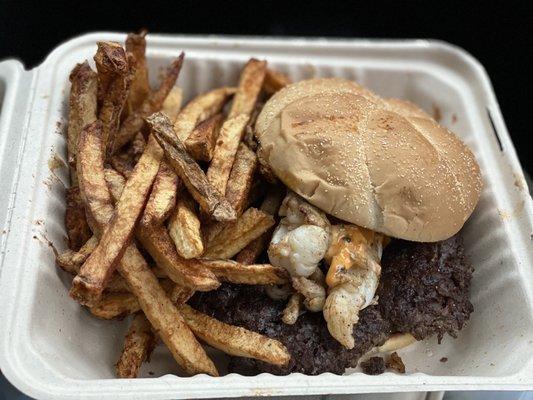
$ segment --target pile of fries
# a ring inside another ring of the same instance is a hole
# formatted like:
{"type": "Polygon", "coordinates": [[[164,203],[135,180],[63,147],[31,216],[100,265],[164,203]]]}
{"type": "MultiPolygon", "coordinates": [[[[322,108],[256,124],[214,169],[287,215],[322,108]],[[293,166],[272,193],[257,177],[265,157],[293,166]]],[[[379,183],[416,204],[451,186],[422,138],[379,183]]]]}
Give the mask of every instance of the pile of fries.
{"type": "Polygon", "coordinates": [[[277,365],[287,364],[291,355],[281,343],[240,327],[228,325],[195,310],[185,303],[195,292],[215,290],[223,282],[254,285],[284,284],[289,280],[286,271],[268,264],[255,264],[268,245],[284,189],[268,183],[261,173],[253,137],[254,120],[264,99],[288,83],[286,76],[266,68],[266,62],[251,58],[244,67],[237,87],[222,87],[198,96],[181,109],[181,90],[176,84],[184,59],[183,53],[170,63],[157,89],[150,88],[147,69],[145,32],[128,35],[125,46],[112,42],[99,42],[94,58],[96,71],[87,62],[77,65],[71,73],[70,107],[67,140],[71,185],[67,192],[66,225],[70,249],[57,257],[57,266],[74,275],[70,296],[99,318],[114,319],[132,315],[131,324],[116,369],[118,377],[137,378],[142,362],[148,360],[155,343],[160,339],[168,348],[177,362],[187,374],[205,373],[217,377],[217,369],[200,342],[237,356],[254,358],[277,365]]]}

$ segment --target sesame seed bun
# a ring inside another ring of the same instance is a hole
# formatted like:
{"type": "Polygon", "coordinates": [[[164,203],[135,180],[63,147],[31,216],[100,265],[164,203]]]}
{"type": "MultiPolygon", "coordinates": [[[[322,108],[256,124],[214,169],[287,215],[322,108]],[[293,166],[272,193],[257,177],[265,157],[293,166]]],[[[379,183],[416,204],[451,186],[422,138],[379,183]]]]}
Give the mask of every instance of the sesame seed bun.
{"type": "Polygon", "coordinates": [[[415,241],[429,242],[443,240],[457,233],[471,214],[478,201],[482,185],[479,168],[473,155],[464,143],[414,104],[396,99],[383,99],[352,81],[332,78],[308,80],[289,85],[272,96],[265,105],[256,122],[256,134],[260,142],[260,156],[283,183],[317,207],[338,218],[394,237],[415,241]]]}

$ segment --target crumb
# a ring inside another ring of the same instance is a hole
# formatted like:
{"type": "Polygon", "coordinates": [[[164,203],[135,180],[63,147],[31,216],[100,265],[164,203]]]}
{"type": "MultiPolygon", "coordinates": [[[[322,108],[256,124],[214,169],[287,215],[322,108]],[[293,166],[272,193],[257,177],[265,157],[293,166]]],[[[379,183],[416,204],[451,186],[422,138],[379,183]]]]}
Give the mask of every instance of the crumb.
{"type": "Polygon", "coordinates": [[[155,374],[153,371],[149,371],[148,374],[152,376],[155,374]]]}
{"type": "Polygon", "coordinates": [[[495,364],[494,363],[490,363],[490,366],[495,366],[495,364]]]}
{"type": "Polygon", "coordinates": [[[514,186],[518,188],[519,190],[523,191],[524,189],[524,184],[522,179],[517,173],[513,173],[514,179],[514,186]]]}
{"type": "Polygon", "coordinates": [[[39,238],[35,235],[33,235],[33,239],[39,240],[37,239],[39,238]]]}
{"type": "Polygon", "coordinates": [[[405,373],[405,364],[404,364],[402,359],[401,358],[397,353],[398,352],[393,352],[389,357],[386,362],[386,365],[387,369],[391,369],[403,374],[405,373]]]}
{"type": "Polygon", "coordinates": [[[432,115],[434,119],[438,122],[440,122],[442,118],[442,114],[440,108],[435,104],[433,104],[432,107],[432,115]]]}
{"type": "Polygon", "coordinates": [[[456,114],[454,113],[453,112],[451,119],[452,124],[455,124],[457,122],[458,118],[456,114]]]}
{"type": "Polygon", "coordinates": [[[363,362],[360,364],[363,371],[363,373],[370,375],[377,375],[381,374],[385,372],[385,363],[383,358],[381,357],[372,357],[367,360],[363,362]]]}
{"type": "Polygon", "coordinates": [[[444,363],[448,361],[448,358],[446,357],[442,357],[439,361],[443,363],[444,363]]]}

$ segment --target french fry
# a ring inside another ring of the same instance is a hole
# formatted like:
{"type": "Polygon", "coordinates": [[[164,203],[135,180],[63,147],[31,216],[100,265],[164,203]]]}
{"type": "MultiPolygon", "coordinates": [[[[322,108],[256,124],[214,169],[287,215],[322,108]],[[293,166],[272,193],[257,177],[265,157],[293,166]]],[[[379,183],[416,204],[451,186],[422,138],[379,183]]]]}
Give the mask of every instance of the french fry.
{"type": "Polygon", "coordinates": [[[258,264],[244,265],[231,260],[201,260],[202,265],[209,269],[221,280],[237,284],[260,285],[276,285],[283,284],[288,282],[288,275],[285,269],[267,264],[258,264]]]}
{"type": "Polygon", "coordinates": [[[174,243],[177,251],[180,256],[186,259],[196,258],[200,257],[204,250],[202,235],[200,227],[200,221],[196,213],[194,203],[187,191],[182,190],[179,195],[177,200],[175,209],[173,210],[168,222],[168,232],[174,243]]]}
{"type": "Polygon", "coordinates": [[[227,199],[235,210],[239,217],[243,212],[248,203],[249,194],[252,187],[253,180],[257,165],[257,158],[254,152],[247,147],[244,143],[240,143],[236,154],[235,159],[229,178],[225,194],[227,199]]]}
{"type": "Polygon", "coordinates": [[[78,144],[77,170],[80,190],[80,194],[85,205],[85,210],[88,222],[93,232],[100,235],[101,227],[105,226],[113,215],[114,211],[113,203],[105,182],[105,175],[103,170],[104,158],[104,148],[102,144],[103,127],[100,120],[86,126],[79,135],[78,144]]]}
{"type": "Polygon", "coordinates": [[[122,175],[113,169],[109,168],[105,168],[104,173],[105,180],[110,194],[112,198],[114,203],[118,202],[122,194],[125,184],[126,180],[123,175],[122,175]]]}
{"type": "Polygon", "coordinates": [[[97,117],[97,74],[92,70],[87,61],[77,65],[72,71],[69,77],[71,83],[71,87],[69,101],[69,117],[67,135],[67,149],[68,163],[70,170],[70,178],[72,187],[77,185],[76,160],[78,137],[81,131],[86,125],[95,121],[97,117]]]}
{"type": "Polygon", "coordinates": [[[203,121],[221,112],[223,107],[236,92],[236,88],[228,87],[222,87],[203,94],[198,96],[189,102],[180,112],[174,124],[174,130],[178,138],[182,141],[186,140],[199,122],[203,121]]]}
{"type": "Polygon", "coordinates": [[[86,218],[84,205],[80,195],[79,186],[72,186],[66,190],[66,200],[65,223],[68,239],[69,249],[76,251],[78,251],[83,245],[92,235],[91,231],[86,218]]]}
{"type": "Polygon", "coordinates": [[[260,236],[274,225],[275,221],[272,216],[264,212],[254,208],[249,208],[236,222],[225,227],[208,245],[203,256],[204,258],[223,259],[230,259],[242,250],[252,241],[260,236]]]}
{"type": "Polygon", "coordinates": [[[122,352],[116,366],[116,373],[119,378],[136,378],[143,362],[148,360],[155,346],[156,341],[156,337],[149,322],[143,313],[139,313],[134,316],[127,334],[125,340],[122,352]]]}
{"type": "Polygon", "coordinates": [[[171,292],[170,297],[170,298],[174,304],[181,304],[185,303],[194,295],[195,291],[189,288],[184,287],[179,285],[175,285],[171,292]]]}
{"type": "Polygon", "coordinates": [[[103,78],[99,81],[106,81],[105,93],[101,99],[101,106],[98,117],[102,122],[103,127],[102,144],[106,150],[107,156],[111,155],[110,149],[112,149],[116,134],[119,128],[122,111],[125,106],[134,72],[130,65],[133,61],[119,44],[111,42],[98,42],[98,48],[95,58],[99,76],[103,78]]]}
{"type": "Polygon", "coordinates": [[[138,110],[129,115],[123,122],[117,134],[114,144],[113,153],[115,153],[126,144],[133,139],[134,135],[141,130],[144,124],[144,119],[153,113],[160,110],[166,97],[174,85],[179,75],[185,54],[181,53],[179,57],[171,63],[158,89],[150,94],[142,103],[138,110]]]}
{"type": "Polygon", "coordinates": [[[70,273],[77,274],[81,266],[96,247],[98,244],[98,239],[96,236],[92,236],[78,251],[67,250],[56,257],[56,264],[65,271],[70,273]]]}
{"type": "Polygon", "coordinates": [[[183,286],[202,291],[209,291],[217,288],[220,284],[215,275],[210,270],[206,268],[197,260],[185,260],[179,256],[173,243],[165,227],[156,225],[149,228],[138,227],[137,232],[137,238],[143,246],[150,254],[157,264],[171,280],[183,286]]]}
{"type": "Polygon", "coordinates": [[[163,103],[161,111],[166,115],[173,124],[176,119],[181,108],[183,97],[183,90],[179,87],[173,87],[167,96],[163,103]]]}
{"type": "Polygon", "coordinates": [[[250,116],[253,110],[262,86],[265,77],[266,69],[266,62],[257,60],[252,58],[247,62],[242,71],[240,77],[238,88],[233,100],[233,102],[228,117],[230,119],[242,114],[250,116]]]}
{"type": "Polygon", "coordinates": [[[148,77],[148,72],[145,53],[146,49],[146,42],[145,37],[147,33],[146,29],[137,34],[133,33],[128,34],[125,43],[126,52],[133,54],[134,58],[134,74],[129,94],[127,100],[127,108],[128,114],[130,114],[139,108],[144,100],[149,95],[150,89],[148,77]]]}
{"type": "Polygon", "coordinates": [[[134,247],[130,246],[126,251],[122,260],[118,267],[119,271],[129,284],[143,311],[162,340],[167,346],[180,366],[189,374],[206,373],[213,376],[218,376],[218,371],[194,336],[177,310],[140,254],[134,247]]]}
{"type": "MultiPolygon", "coordinates": [[[[236,261],[245,265],[254,263],[257,259],[268,247],[272,235],[273,227],[262,235],[250,243],[236,255],[236,261]]],[[[280,206],[285,194],[285,192],[276,187],[270,187],[267,194],[260,207],[261,210],[273,216],[277,215],[280,206]]]]}
{"type": "Polygon", "coordinates": [[[111,84],[114,79],[116,74],[125,75],[129,68],[127,57],[125,51],[119,43],[113,42],[97,42],[97,51],[94,57],[95,64],[98,74],[98,83],[97,94],[98,104],[101,106],[109,90],[111,84]]]}
{"type": "MultiPolygon", "coordinates": [[[[164,275],[169,277],[176,282],[191,288],[201,290],[210,290],[218,287],[219,283],[214,275],[208,270],[196,261],[192,261],[188,262],[180,258],[176,253],[176,249],[172,246],[169,235],[165,229],[160,226],[161,221],[154,217],[154,212],[151,213],[147,203],[141,222],[137,228],[137,237],[164,271],[164,275]]],[[[114,186],[115,196],[120,196],[122,189],[120,179],[116,179],[114,186]]],[[[157,195],[149,197],[151,200],[157,203],[161,203],[157,195]]],[[[111,186],[108,180],[108,186],[111,186]]]]}
{"type": "Polygon", "coordinates": [[[211,346],[221,350],[228,354],[235,356],[251,358],[261,360],[268,363],[281,366],[287,364],[290,359],[290,355],[284,345],[278,341],[240,327],[229,325],[217,320],[197,311],[185,304],[178,307],[186,322],[196,336],[211,346]]]}
{"type": "MultiPolygon", "coordinates": [[[[130,244],[126,249],[117,267],[119,272],[126,281],[128,286],[137,299],[144,313],[169,349],[178,363],[190,374],[203,373],[218,375],[216,368],[185,323],[183,319],[167,296],[156,277],[134,244],[130,244]]],[[[99,131],[86,131],[95,135],[95,140],[85,140],[86,145],[93,143],[93,147],[87,147],[83,153],[84,157],[78,157],[78,164],[87,165],[87,159],[95,159],[101,162],[92,164],[94,171],[84,170],[80,177],[80,182],[90,183],[80,186],[83,198],[87,198],[83,189],[89,187],[101,193],[107,191],[107,198],[111,198],[106,186],[103,159],[103,151],[100,140],[99,131]],[[88,155],[95,151],[97,155],[88,155]]],[[[95,203],[86,203],[86,207],[91,210],[95,222],[102,221],[97,227],[97,235],[104,230],[105,224],[111,217],[108,213],[107,207],[97,208],[95,203]]],[[[138,164],[144,164],[142,157],[138,164]]]]}
{"type": "Polygon", "coordinates": [[[209,181],[219,193],[225,193],[229,177],[234,161],[237,150],[243,136],[245,128],[249,118],[248,114],[240,114],[225,121],[221,129],[213,152],[213,156],[209,167],[206,174],[209,181]]]}
{"type": "Polygon", "coordinates": [[[199,204],[202,209],[219,221],[230,221],[235,220],[235,212],[227,201],[208,181],[204,173],[198,165],[187,152],[182,142],[177,138],[167,117],[161,113],[156,113],[149,117],[147,121],[151,127],[154,135],[165,152],[166,158],[170,165],[181,179],[193,197],[199,204]]]}
{"type": "Polygon", "coordinates": [[[176,205],[176,198],[178,187],[178,179],[174,172],[165,163],[161,163],[160,167],[153,184],[152,190],[140,222],[140,226],[150,226],[154,224],[160,224],[165,221],[176,205]]]}
{"type": "MultiPolygon", "coordinates": [[[[116,206],[116,211],[102,235],[99,244],[82,266],[79,273],[74,279],[70,295],[82,304],[91,305],[97,301],[101,294],[117,263],[121,258],[128,245],[134,230],[135,225],[144,207],[153,181],[157,173],[163,154],[161,149],[154,139],[150,138],[146,148],[124,188],[122,196],[116,206]]],[[[110,198],[108,191],[106,196],[110,198]]],[[[106,191],[107,187],[101,190],[106,191]]]]}
{"type": "Polygon", "coordinates": [[[139,311],[140,307],[136,297],[130,293],[112,293],[104,295],[100,301],[96,305],[89,307],[89,311],[95,316],[102,319],[121,319],[128,315],[139,311]]]}
{"type": "Polygon", "coordinates": [[[211,161],[218,136],[224,119],[223,114],[219,113],[201,122],[189,135],[184,142],[185,146],[194,159],[204,161],[211,161]]]}
{"type": "Polygon", "coordinates": [[[278,71],[273,69],[267,68],[263,84],[263,89],[267,94],[271,95],[275,93],[284,87],[290,84],[291,80],[284,74],[278,71]]]}

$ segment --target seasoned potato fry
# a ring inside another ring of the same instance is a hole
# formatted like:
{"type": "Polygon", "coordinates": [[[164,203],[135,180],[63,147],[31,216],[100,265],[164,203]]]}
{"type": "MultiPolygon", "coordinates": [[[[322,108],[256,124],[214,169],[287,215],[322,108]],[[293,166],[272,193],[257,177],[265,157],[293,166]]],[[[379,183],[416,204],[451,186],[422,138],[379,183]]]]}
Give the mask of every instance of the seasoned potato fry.
{"type": "Polygon", "coordinates": [[[66,200],[65,223],[68,239],[68,245],[70,250],[77,251],[83,246],[92,235],[92,233],[86,218],[84,205],[80,193],[79,186],[72,186],[66,190],[66,200]]]}
{"type": "Polygon", "coordinates": [[[139,311],[140,307],[136,297],[130,293],[112,293],[104,295],[100,301],[96,305],[89,307],[89,311],[96,317],[104,319],[121,319],[128,315],[139,311]]]}
{"type": "Polygon", "coordinates": [[[207,161],[211,161],[218,136],[224,119],[223,114],[219,113],[201,122],[190,134],[186,139],[184,143],[187,150],[196,160],[207,161]]]}
{"type": "Polygon", "coordinates": [[[228,117],[230,119],[242,114],[250,116],[253,110],[262,86],[265,77],[266,69],[266,62],[251,58],[248,62],[247,62],[242,71],[240,77],[238,88],[233,100],[233,102],[228,117]]]}
{"type": "MultiPolygon", "coordinates": [[[[178,363],[190,374],[203,373],[218,375],[216,368],[185,323],[183,319],[168,297],[150,268],[134,244],[130,244],[126,249],[117,267],[118,271],[126,281],[129,288],[137,299],[144,313],[169,349],[178,363]]],[[[86,182],[80,186],[82,198],[87,199],[87,194],[84,189],[90,189],[99,193],[105,201],[101,203],[105,207],[97,208],[100,203],[85,203],[94,218],[97,236],[103,231],[114,212],[109,192],[105,180],[103,157],[103,150],[101,144],[101,126],[99,130],[88,130],[87,134],[92,133],[95,140],[85,140],[84,143],[94,145],[87,147],[84,157],[78,157],[78,165],[91,165],[95,170],[83,170],[80,176],[80,182],[86,182]],[[108,210],[109,203],[111,210],[110,216],[108,210]],[[95,155],[88,154],[93,152],[98,153],[95,155]],[[93,161],[98,159],[99,163],[93,161]]],[[[142,165],[146,164],[141,157],[139,163],[144,172],[142,165]]],[[[129,183],[136,180],[131,179],[126,186],[125,192],[129,183]]],[[[86,132],[85,128],[81,136],[86,132]]],[[[148,144],[150,151],[151,144],[148,144]]],[[[153,171],[154,176],[157,171],[153,171]]]]}
{"type": "Polygon", "coordinates": [[[204,373],[214,376],[218,376],[218,371],[190,330],[184,320],[159,283],[157,279],[135,247],[130,246],[126,251],[118,269],[130,286],[146,316],[162,340],[167,346],[178,363],[188,374],[204,373]]]}
{"type": "Polygon", "coordinates": [[[179,285],[175,285],[172,290],[170,296],[170,298],[174,304],[181,304],[185,303],[194,295],[195,291],[189,288],[184,287],[179,285]]]}
{"type": "Polygon", "coordinates": [[[173,87],[167,96],[163,103],[161,111],[166,115],[173,124],[176,119],[181,108],[183,97],[183,90],[179,87],[173,87]]]}
{"type": "Polygon", "coordinates": [[[146,49],[146,42],[145,37],[147,33],[147,30],[142,30],[139,34],[133,33],[128,34],[125,43],[126,52],[131,53],[134,57],[134,74],[129,94],[127,100],[127,113],[130,114],[139,108],[150,92],[150,89],[148,77],[148,72],[145,53],[146,49]]]}
{"type": "Polygon", "coordinates": [[[105,93],[101,100],[101,106],[98,117],[102,122],[103,129],[102,144],[106,150],[107,157],[109,156],[113,147],[113,143],[120,124],[120,118],[128,96],[133,77],[134,71],[131,65],[134,62],[133,57],[128,57],[126,53],[122,47],[116,43],[110,42],[99,42],[95,59],[99,75],[99,79],[105,73],[105,78],[102,78],[106,83],[105,93]],[[105,68],[100,67],[104,64],[105,68]]]}
{"type": "Polygon", "coordinates": [[[222,87],[203,94],[198,96],[189,102],[180,112],[174,124],[174,129],[178,138],[182,141],[186,140],[199,122],[203,121],[221,112],[222,108],[231,97],[236,92],[236,88],[226,87],[222,87]]]}
{"type": "MultiPolygon", "coordinates": [[[[70,292],[71,296],[83,304],[90,305],[94,304],[100,296],[117,263],[121,258],[129,243],[136,223],[144,207],[153,181],[157,173],[163,153],[160,147],[151,137],[144,152],[124,188],[123,193],[116,207],[116,212],[106,228],[97,247],[82,266],[78,275],[74,278],[72,288],[70,292]]],[[[109,199],[109,191],[106,195],[109,199]]],[[[107,190],[106,186],[103,191],[107,190]]]]}
{"type": "Polygon", "coordinates": [[[229,178],[225,194],[227,198],[239,217],[241,215],[248,204],[248,200],[253,181],[254,175],[257,165],[257,158],[254,152],[247,147],[244,143],[241,143],[238,148],[233,166],[229,178]]]}
{"type": "Polygon", "coordinates": [[[95,121],[97,117],[97,74],[92,70],[87,61],[76,65],[69,77],[71,83],[71,87],[69,101],[69,115],[67,135],[67,151],[68,163],[70,170],[70,179],[72,187],[77,185],[76,160],[78,137],[81,131],[86,125],[95,121]]]}
{"type": "Polygon", "coordinates": [[[98,239],[96,236],[92,236],[77,252],[71,250],[67,250],[57,256],[56,260],[56,264],[65,271],[70,273],[77,274],[81,266],[89,256],[98,244],[98,239]]]}
{"type": "Polygon", "coordinates": [[[283,88],[291,83],[291,80],[284,74],[278,71],[273,69],[267,68],[263,84],[263,89],[267,94],[271,95],[283,88]]]}
{"type": "Polygon", "coordinates": [[[183,190],[179,194],[174,211],[173,210],[168,222],[168,232],[174,243],[177,251],[180,256],[186,259],[196,258],[200,257],[204,249],[200,225],[200,221],[196,213],[194,203],[187,191],[183,190]]]}
{"type": "Polygon", "coordinates": [[[144,119],[153,113],[160,110],[167,96],[175,84],[180,72],[184,57],[183,52],[179,57],[171,63],[158,89],[150,94],[136,111],[131,114],[123,121],[117,134],[112,153],[115,153],[127,143],[132,140],[136,133],[140,131],[144,124],[144,119]]]}
{"type": "Polygon", "coordinates": [[[155,137],[163,148],[168,162],[183,182],[193,197],[199,204],[202,209],[218,221],[231,221],[236,219],[235,212],[228,202],[208,181],[204,173],[198,165],[187,152],[182,142],[177,138],[167,117],[161,113],[156,113],[149,117],[147,121],[151,127],[155,137]]]}
{"type": "Polygon", "coordinates": [[[94,57],[95,64],[98,74],[98,83],[97,94],[98,104],[101,106],[108,92],[112,82],[116,78],[116,74],[124,76],[129,69],[126,53],[122,46],[118,43],[114,42],[97,42],[97,51],[94,57]]]}
{"type": "Polygon", "coordinates": [[[213,156],[209,167],[206,174],[209,181],[219,193],[225,193],[229,177],[234,161],[237,150],[243,136],[245,128],[249,118],[248,114],[241,114],[225,121],[221,129],[213,152],[213,156]]]}
{"type": "Polygon", "coordinates": [[[288,275],[285,269],[268,264],[258,264],[244,265],[231,260],[201,260],[203,266],[209,268],[220,280],[238,284],[261,285],[276,285],[283,284],[288,282],[288,275]]]}
{"type": "Polygon", "coordinates": [[[180,257],[177,252],[173,242],[164,226],[153,226],[149,228],[138,227],[137,232],[137,238],[154,259],[157,264],[165,273],[169,278],[180,285],[201,291],[209,291],[217,288],[220,284],[215,275],[196,260],[186,260],[180,257]]]}
{"type": "Polygon", "coordinates": [[[241,357],[254,358],[275,365],[286,365],[290,359],[290,355],[284,345],[278,341],[240,327],[232,326],[217,320],[197,311],[185,304],[178,307],[186,322],[196,336],[211,346],[221,350],[228,354],[241,357]]]}
{"type": "Polygon", "coordinates": [[[116,203],[120,198],[125,185],[126,179],[119,173],[113,169],[107,167],[104,171],[105,180],[109,191],[112,197],[114,203],[116,203]]]}
{"type": "Polygon", "coordinates": [[[230,259],[242,250],[252,241],[260,236],[274,225],[275,221],[272,216],[264,212],[254,208],[249,208],[236,222],[225,227],[208,245],[203,256],[205,258],[230,259]]]}
{"type": "Polygon", "coordinates": [[[165,163],[161,163],[160,167],[153,184],[152,190],[140,222],[140,226],[150,226],[154,224],[160,224],[165,221],[176,205],[176,198],[178,187],[178,179],[174,172],[165,163]]]}
{"type": "Polygon", "coordinates": [[[85,210],[88,222],[93,232],[99,236],[101,233],[101,227],[105,226],[113,215],[114,211],[113,203],[105,182],[105,176],[103,168],[104,160],[104,149],[102,143],[103,128],[100,120],[86,126],[80,134],[78,141],[78,149],[77,166],[80,194],[85,205],[85,210]]]}
{"type": "Polygon", "coordinates": [[[136,378],[143,362],[148,360],[155,346],[156,341],[156,337],[149,322],[143,313],[139,313],[134,316],[127,334],[125,340],[122,352],[116,366],[116,373],[119,378],[136,378]]]}
{"type": "Polygon", "coordinates": [[[290,325],[295,324],[301,312],[303,303],[303,296],[299,293],[293,293],[290,298],[286,306],[283,311],[282,319],[283,323],[290,325]]]}

